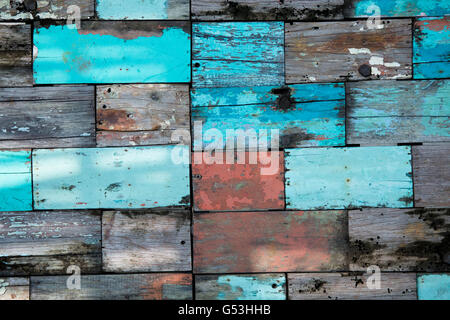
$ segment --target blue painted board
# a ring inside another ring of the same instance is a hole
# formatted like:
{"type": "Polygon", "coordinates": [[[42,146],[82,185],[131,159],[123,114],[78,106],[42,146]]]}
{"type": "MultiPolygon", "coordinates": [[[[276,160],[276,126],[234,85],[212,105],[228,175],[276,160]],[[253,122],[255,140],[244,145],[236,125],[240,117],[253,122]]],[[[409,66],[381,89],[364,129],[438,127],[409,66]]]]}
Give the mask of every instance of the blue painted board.
{"type": "Polygon", "coordinates": [[[414,78],[418,79],[433,78],[446,78],[450,77],[450,16],[445,17],[418,18],[415,23],[413,47],[414,51],[413,57],[414,69],[414,78]]]}
{"type": "Polygon", "coordinates": [[[32,210],[32,199],[31,176],[31,152],[28,150],[22,150],[20,151],[0,151],[0,211],[23,211],[32,210]]]}
{"type": "Polygon", "coordinates": [[[194,23],[192,27],[193,37],[193,55],[192,59],[193,87],[221,87],[279,85],[284,84],[284,24],[280,22],[232,22],[212,23],[194,23]]]}
{"type": "Polygon", "coordinates": [[[450,14],[450,2],[446,0],[350,0],[346,2],[346,7],[344,12],[346,17],[364,17],[378,14],[382,16],[395,17],[422,16],[442,16],[446,14],[450,14]],[[379,12],[374,12],[371,6],[378,6],[379,12]]]}
{"type": "Polygon", "coordinates": [[[81,27],[78,31],[74,25],[57,25],[43,26],[37,25],[34,30],[35,59],[33,65],[34,80],[36,84],[102,83],[135,83],[190,82],[190,36],[189,24],[184,22],[144,21],[82,21],[81,27]]]}
{"type": "Polygon", "coordinates": [[[217,276],[211,275],[200,275],[196,276],[196,299],[201,300],[286,300],[286,280],[284,274],[259,274],[257,275],[221,275],[217,276]]]}
{"type": "MultiPolygon", "coordinates": [[[[279,144],[282,148],[302,146],[340,146],[345,145],[345,89],[342,83],[335,84],[307,84],[278,87],[268,86],[261,87],[227,88],[201,88],[193,89],[191,93],[193,107],[192,112],[192,121],[202,121],[203,138],[199,135],[194,135],[194,148],[205,148],[211,141],[205,133],[209,130],[218,130],[225,141],[235,141],[240,133],[239,129],[248,132],[249,137],[253,131],[255,137],[266,129],[267,136],[262,137],[271,145],[272,130],[277,130],[280,138],[279,144]]],[[[248,142],[245,146],[249,149],[257,149],[248,142]]]]}
{"type": "Polygon", "coordinates": [[[76,209],[99,208],[144,208],[189,205],[190,186],[189,181],[189,158],[187,146],[154,146],[150,147],[114,148],[101,148],[39,149],[33,151],[33,176],[35,209],[76,209]]]}
{"type": "Polygon", "coordinates": [[[286,208],[291,209],[309,210],[324,209],[341,209],[357,207],[388,207],[397,208],[413,206],[413,194],[411,160],[411,146],[396,146],[394,147],[368,147],[346,148],[309,148],[287,149],[285,158],[286,200],[286,208]]]}
{"type": "Polygon", "coordinates": [[[420,300],[450,300],[450,274],[427,274],[425,275],[420,275],[417,280],[418,298],[420,300]]]}
{"type": "Polygon", "coordinates": [[[97,14],[100,19],[127,20],[137,20],[141,19],[152,20],[152,19],[161,20],[166,19],[185,20],[189,20],[189,0],[96,0],[96,8],[97,14]]]}

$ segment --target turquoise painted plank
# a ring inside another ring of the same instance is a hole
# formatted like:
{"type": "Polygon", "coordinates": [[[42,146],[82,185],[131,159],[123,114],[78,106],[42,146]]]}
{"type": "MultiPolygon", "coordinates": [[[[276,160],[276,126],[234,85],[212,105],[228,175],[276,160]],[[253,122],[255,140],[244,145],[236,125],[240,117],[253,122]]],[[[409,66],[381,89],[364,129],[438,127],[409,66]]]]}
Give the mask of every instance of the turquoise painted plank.
{"type": "Polygon", "coordinates": [[[193,59],[192,63],[193,83],[194,87],[222,87],[272,85],[280,85],[284,83],[284,24],[280,22],[234,22],[212,23],[193,23],[193,59]]]}
{"type": "Polygon", "coordinates": [[[284,274],[262,274],[258,275],[222,275],[216,276],[202,275],[196,276],[196,298],[199,300],[286,300],[286,280],[284,274]]]}
{"type": "Polygon", "coordinates": [[[0,211],[23,211],[32,210],[32,199],[31,176],[31,152],[27,150],[22,150],[20,151],[0,151],[0,211]]]}
{"type": "Polygon", "coordinates": [[[376,14],[370,6],[378,6],[380,10],[379,14],[382,16],[395,17],[422,16],[442,16],[450,13],[450,2],[445,0],[350,0],[346,2],[346,7],[344,12],[346,17],[364,17],[376,14]]]}
{"type": "Polygon", "coordinates": [[[425,275],[420,275],[417,280],[418,292],[418,300],[450,300],[450,274],[427,274],[425,275]]]}
{"type": "Polygon", "coordinates": [[[190,186],[189,181],[189,159],[187,146],[154,146],[150,147],[117,148],[43,149],[33,150],[33,176],[35,209],[76,209],[99,208],[144,208],[189,205],[190,186]]]}
{"type": "Polygon", "coordinates": [[[414,78],[418,79],[433,78],[446,78],[450,76],[450,17],[435,17],[433,18],[418,18],[415,24],[413,47],[414,51],[413,59],[414,67],[414,78]]]}
{"type": "Polygon", "coordinates": [[[76,30],[75,25],[65,25],[35,26],[34,33],[35,59],[33,64],[34,80],[36,84],[99,83],[135,83],[190,82],[190,45],[189,24],[184,22],[120,21],[82,21],[80,30],[76,30]]]}
{"type": "Polygon", "coordinates": [[[285,164],[286,170],[285,176],[286,182],[286,208],[291,209],[311,210],[322,209],[341,209],[357,207],[388,207],[397,208],[413,206],[413,194],[411,160],[411,148],[407,146],[397,146],[393,147],[369,147],[347,148],[303,148],[286,150],[285,164]]]}
{"type": "Polygon", "coordinates": [[[189,0],[96,0],[96,9],[98,17],[101,19],[126,20],[124,19],[133,20],[145,19],[149,20],[156,19],[160,20],[165,19],[189,20],[189,0]]]}

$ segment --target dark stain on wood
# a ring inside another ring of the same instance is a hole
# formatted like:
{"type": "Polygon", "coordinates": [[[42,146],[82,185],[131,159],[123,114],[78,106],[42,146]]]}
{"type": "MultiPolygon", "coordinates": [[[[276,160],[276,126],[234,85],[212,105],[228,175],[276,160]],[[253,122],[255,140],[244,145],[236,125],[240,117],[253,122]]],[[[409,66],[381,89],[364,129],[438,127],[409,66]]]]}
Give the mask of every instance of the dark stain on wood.
{"type": "Polygon", "coordinates": [[[277,95],[277,97],[275,103],[275,109],[283,112],[287,112],[290,110],[295,109],[295,102],[294,98],[291,97],[291,93],[292,89],[291,88],[286,86],[283,86],[279,88],[275,88],[271,90],[271,93],[277,95]]]}

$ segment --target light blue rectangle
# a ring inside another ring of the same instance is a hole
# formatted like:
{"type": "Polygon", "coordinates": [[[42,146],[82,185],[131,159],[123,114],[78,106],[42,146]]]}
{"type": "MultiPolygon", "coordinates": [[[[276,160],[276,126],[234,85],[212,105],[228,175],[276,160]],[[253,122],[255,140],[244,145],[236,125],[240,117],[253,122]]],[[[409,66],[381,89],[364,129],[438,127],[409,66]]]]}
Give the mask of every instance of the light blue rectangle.
{"type": "Polygon", "coordinates": [[[417,280],[418,298],[420,300],[450,300],[450,274],[428,274],[419,276],[417,280]]]}
{"type": "Polygon", "coordinates": [[[143,19],[148,20],[180,19],[189,20],[190,3],[189,0],[96,0],[96,8],[97,14],[100,19],[125,20],[139,20],[143,19]]]}
{"type": "Polygon", "coordinates": [[[450,2],[445,0],[352,0],[355,8],[352,16],[363,17],[370,15],[374,15],[378,14],[383,16],[396,17],[419,16],[441,16],[450,13],[450,2]],[[376,12],[373,11],[377,6],[380,11],[376,12]]]}

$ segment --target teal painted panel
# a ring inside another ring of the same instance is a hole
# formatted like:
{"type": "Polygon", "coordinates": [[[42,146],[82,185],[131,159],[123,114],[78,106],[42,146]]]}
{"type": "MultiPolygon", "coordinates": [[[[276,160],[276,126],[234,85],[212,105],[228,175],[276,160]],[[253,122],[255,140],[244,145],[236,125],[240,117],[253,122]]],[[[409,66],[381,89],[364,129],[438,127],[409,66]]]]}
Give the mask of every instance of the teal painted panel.
{"type": "Polygon", "coordinates": [[[393,147],[369,147],[347,148],[303,148],[286,150],[285,163],[286,171],[285,175],[286,183],[286,208],[291,209],[309,210],[324,209],[341,209],[357,207],[385,207],[400,208],[413,206],[413,193],[411,159],[411,148],[407,146],[397,146],[393,147]]]}
{"type": "Polygon", "coordinates": [[[0,211],[25,211],[32,210],[32,199],[31,176],[31,152],[26,150],[20,151],[0,151],[0,211]]]}
{"type": "Polygon", "coordinates": [[[96,8],[97,14],[100,19],[105,19],[122,20],[126,19],[131,20],[148,19],[146,20],[157,19],[161,20],[164,19],[182,19],[189,20],[189,0],[96,0],[96,8]]]}
{"type": "MultiPolygon", "coordinates": [[[[210,130],[219,130],[224,140],[235,141],[239,134],[239,129],[244,131],[254,130],[255,136],[261,133],[261,130],[267,130],[267,138],[264,136],[269,146],[271,139],[271,130],[279,130],[280,143],[281,148],[304,146],[345,146],[345,93],[344,84],[312,84],[277,87],[215,88],[201,88],[192,90],[191,96],[193,105],[192,114],[192,121],[201,121],[203,132],[210,130]]],[[[195,135],[194,140],[194,147],[201,148],[212,142],[195,135]]]]}
{"type": "Polygon", "coordinates": [[[380,8],[380,15],[384,16],[395,17],[422,16],[441,16],[446,14],[450,14],[450,2],[443,0],[347,0],[347,6],[345,15],[348,17],[363,17],[375,14],[371,8],[374,4],[380,8]]]}
{"type": "Polygon", "coordinates": [[[441,17],[437,18],[418,18],[415,23],[414,38],[413,46],[414,50],[413,60],[414,64],[414,78],[420,79],[431,78],[447,78],[450,74],[450,17],[441,17]]]}
{"type": "Polygon", "coordinates": [[[417,280],[418,292],[418,300],[450,300],[450,274],[428,274],[426,275],[420,275],[417,280]]]}
{"type": "Polygon", "coordinates": [[[144,208],[189,205],[190,186],[189,181],[189,148],[185,146],[154,146],[150,147],[115,148],[43,149],[33,151],[33,176],[35,209],[76,209],[99,208],[144,208]]]}
{"type": "Polygon", "coordinates": [[[34,33],[35,59],[33,64],[34,80],[36,84],[101,83],[135,83],[190,82],[190,45],[189,24],[184,22],[120,21],[82,21],[81,28],[77,30],[74,25],[65,25],[35,26],[34,33]]]}
{"type": "Polygon", "coordinates": [[[234,22],[212,23],[193,23],[193,59],[192,63],[193,83],[194,87],[224,87],[270,85],[280,85],[284,83],[284,24],[280,22],[234,22]]]}

